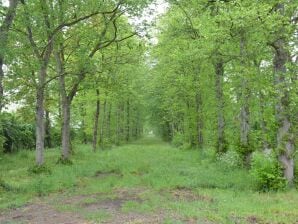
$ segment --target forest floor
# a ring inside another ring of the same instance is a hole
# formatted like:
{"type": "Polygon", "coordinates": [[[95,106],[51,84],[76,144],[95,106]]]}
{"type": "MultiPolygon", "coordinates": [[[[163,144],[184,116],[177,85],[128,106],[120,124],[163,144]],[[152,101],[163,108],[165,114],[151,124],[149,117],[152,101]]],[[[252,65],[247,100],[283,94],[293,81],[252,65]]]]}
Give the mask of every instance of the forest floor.
{"type": "Polygon", "coordinates": [[[92,153],[90,146],[77,146],[74,150],[73,165],[56,165],[59,154],[58,149],[47,150],[46,157],[47,165],[52,173],[44,174],[31,174],[27,171],[34,161],[34,152],[26,151],[20,152],[15,155],[0,155],[0,224],[19,224],[23,223],[40,224],[91,224],[95,223],[134,224],[148,223],[157,224],[174,224],[185,223],[194,224],[233,223],[237,224],[244,223],[252,224],[263,223],[285,223],[293,224],[298,223],[298,192],[294,190],[282,192],[260,193],[255,191],[254,180],[246,170],[239,168],[231,168],[216,160],[209,150],[200,151],[196,150],[179,150],[154,138],[147,138],[130,144],[109,150],[92,153]]]}

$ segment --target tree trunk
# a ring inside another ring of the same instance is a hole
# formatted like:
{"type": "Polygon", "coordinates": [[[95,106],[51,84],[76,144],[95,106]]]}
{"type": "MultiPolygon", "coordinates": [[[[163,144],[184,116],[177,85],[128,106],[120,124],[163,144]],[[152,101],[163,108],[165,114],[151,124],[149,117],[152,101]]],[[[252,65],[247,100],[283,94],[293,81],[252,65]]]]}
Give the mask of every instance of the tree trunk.
{"type": "Polygon", "coordinates": [[[250,165],[251,156],[251,152],[249,147],[249,143],[250,121],[250,117],[249,98],[250,92],[249,94],[249,89],[247,77],[247,72],[245,69],[249,67],[249,65],[246,61],[248,60],[246,52],[246,41],[244,31],[242,31],[240,35],[240,55],[241,57],[240,62],[242,67],[240,77],[241,75],[241,85],[240,92],[241,90],[240,99],[240,145],[244,153],[245,157],[245,161],[246,165],[250,165]]]}
{"type": "Polygon", "coordinates": [[[120,143],[120,107],[118,103],[116,111],[116,134],[115,139],[116,145],[119,145],[120,143]]]}
{"type": "Polygon", "coordinates": [[[62,125],[62,159],[65,160],[69,160],[70,158],[71,147],[70,142],[70,109],[71,103],[68,98],[64,98],[66,99],[62,99],[62,119],[63,117],[62,125]]]}
{"type": "Polygon", "coordinates": [[[83,133],[82,139],[82,143],[86,145],[87,144],[88,144],[86,129],[86,120],[85,122],[86,116],[86,107],[85,109],[84,104],[82,104],[80,105],[81,111],[82,120],[81,125],[81,129],[83,133]]]}
{"type": "Polygon", "coordinates": [[[265,154],[271,154],[271,151],[269,143],[267,138],[267,134],[269,131],[267,127],[267,124],[265,120],[265,103],[264,94],[260,91],[259,90],[259,94],[260,112],[260,124],[262,132],[262,138],[263,150],[265,154]]]}
{"type": "Polygon", "coordinates": [[[93,150],[95,153],[97,145],[98,129],[99,123],[100,107],[99,91],[100,90],[96,89],[96,94],[97,98],[96,103],[96,109],[94,119],[93,137],[93,150]]]}
{"type": "Polygon", "coordinates": [[[129,142],[130,138],[130,102],[128,98],[127,103],[127,109],[126,113],[127,111],[126,116],[127,114],[126,119],[127,119],[126,122],[126,141],[129,142]]]}
{"type": "MultiPolygon", "coordinates": [[[[70,147],[70,114],[71,98],[68,97],[66,92],[65,81],[65,75],[62,52],[55,51],[56,66],[57,74],[59,75],[59,79],[61,102],[62,121],[61,130],[62,139],[61,140],[62,148],[61,150],[62,160],[69,160],[71,148],[70,147]]],[[[61,47],[60,50],[62,49],[61,47]]]]}
{"type": "Polygon", "coordinates": [[[43,64],[40,70],[39,75],[39,85],[37,89],[36,98],[36,162],[38,166],[39,166],[43,165],[44,161],[44,137],[45,133],[44,122],[44,85],[46,77],[47,67],[43,64]]]}
{"type": "Polygon", "coordinates": [[[119,142],[120,144],[123,140],[124,142],[125,136],[125,120],[124,105],[123,103],[120,103],[119,108],[119,118],[118,116],[119,120],[119,142]]]}
{"type": "Polygon", "coordinates": [[[110,125],[111,121],[111,117],[112,103],[110,103],[108,109],[107,124],[107,136],[110,141],[111,139],[111,129],[110,125]]]}
{"type": "Polygon", "coordinates": [[[0,112],[1,112],[4,105],[4,92],[3,81],[4,77],[3,64],[4,56],[0,54],[0,112]]]}
{"type": "Polygon", "coordinates": [[[224,63],[220,60],[219,60],[215,63],[216,83],[216,88],[217,108],[217,151],[218,153],[222,153],[226,151],[225,139],[225,135],[224,131],[225,127],[224,108],[224,104],[223,87],[224,67],[224,63]]]}
{"type": "Polygon", "coordinates": [[[102,147],[104,146],[105,130],[105,126],[106,110],[106,105],[107,103],[105,99],[103,107],[103,115],[101,120],[102,122],[101,121],[100,134],[100,146],[102,147]]]}
{"type": "Polygon", "coordinates": [[[0,28],[0,112],[1,112],[4,105],[4,101],[3,103],[4,97],[4,90],[3,83],[4,73],[3,68],[5,56],[5,51],[7,43],[8,33],[11,26],[16,13],[16,10],[19,0],[9,0],[9,5],[7,13],[0,28]]]}
{"type": "Polygon", "coordinates": [[[46,110],[45,115],[46,120],[45,123],[45,146],[49,148],[53,147],[52,146],[51,139],[51,128],[50,113],[48,110],[46,110]]]}
{"type": "MultiPolygon", "coordinates": [[[[248,103],[248,97],[246,96],[244,96],[242,104],[240,110],[240,138],[241,146],[247,148],[249,145],[249,132],[250,128],[249,119],[250,115],[248,103]]],[[[242,88],[246,88],[246,81],[243,81],[242,86],[242,88]]]]}
{"type": "Polygon", "coordinates": [[[196,102],[197,118],[197,143],[199,148],[202,148],[203,146],[203,126],[202,109],[202,98],[200,93],[198,92],[196,96],[196,102]]]}
{"type": "MultiPolygon", "coordinates": [[[[292,124],[290,118],[290,103],[289,84],[287,80],[287,70],[286,65],[289,59],[289,53],[286,46],[287,42],[284,37],[279,37],[273,44],[274,50],[275,48],[274,66],[275,82],[277,91],[277,95],[276,114],[278,124],[277,139],[277,147],[279,155],[279,160],[283,167],[284,171],[284,177],[288,180],[289,185],[293,185],[294,181],[294,158],[293,160],[294,152],[294,136],[292,132],[292,124]]],[[[277,9],[283,16],[285,10],[283,4],[278,4],[277,9]]],[[[283,33],[282,31],[279,35],[283,33]]]]}

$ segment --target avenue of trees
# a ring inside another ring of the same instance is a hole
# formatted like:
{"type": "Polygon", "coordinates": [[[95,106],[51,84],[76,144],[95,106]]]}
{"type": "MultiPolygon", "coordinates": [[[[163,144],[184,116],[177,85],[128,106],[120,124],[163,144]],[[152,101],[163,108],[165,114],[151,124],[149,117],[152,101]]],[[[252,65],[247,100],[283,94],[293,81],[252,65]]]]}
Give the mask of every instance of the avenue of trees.
{"type": "Polygon", "coordinates": [[[233,0],[227,1],[173,0],[167,14],[161,20],[159,24],[159,43],[151,50],[153,71],[149,78],[150,105],[151,119],[160,134],[167,140],[172,141],[178,146],[184,147],[214,148],[219,155],[231,151],[236,152],[243,159],[243,164],[249,166],[255,151],[260,152],[266,155],[271,155],[279,161],[280,169],[288,182],[293,185],[295,168],[294,160],[297,144],[298,122],[298,108],[297,31],[297,1],[254,1],[250,0],[244,1],[233,0]]]}
{"type": "Polygon", "coordinates": [[[2,111],[13,102],[17,103],[16,112],[12,114],[2,112],[2,139],[3,151],[9,152],[22,148],[36,148],[36,164],[41,167],[44,163],[44,155],[45,147],[61,146],[61,162],[67,162],[70,158],[72,150],[71,140],[75,139],[84,143],[92,142],[94,152],[99,146],[107,147],[113,144],[119,144],[139,137],[142,133],[142,114],[143,110],[141,96],[142,83],[140,81],[145,69],[143,54],[145,46],[135,29],[129,22],[129,16],[137,16],[148,3],[147,1],[128,1],[121,0],[117,2],[105,1],[82,1],[46,0],[26,1],[10,0],[8,6],[1,4],[1,50],[0,103],[2,111]]]}
{"type": "MultiPolygon", "coordinates": [[[[74,143],[92,144],[93,150],[109,148],[141,137],[145,126],[166,140],[182,148],[197,148],[201,150],[212,150],[217,157],[236,154],[240,159],[243,167],[250,168],[262,163],[262,159],[273,164],[274,176],[293,186],[295,181],[295,160],[298,131],[298,10],[298,2],[294,0],[168,0],[168,10],[158,21],[153,33],[157,33],[158,43],[149,42],[143,35],[144,31],[131,24],[130,19],[141,14],[152,1],[146,0],[119,0],[115,1],[93,0],[9,0],[8,4],[0,3],[0,91],[1,129],[0,143],[3,152],[12,152],[21,149],[36,149],[36,166],[43,166],[45,148],[61,147],[60,163],[69,163],[74,143]],[[16,112],[7,112],[7,108],[16,104],[16,112]]],[[[266,178],[273,178],[267,174],[266,178]]]]}

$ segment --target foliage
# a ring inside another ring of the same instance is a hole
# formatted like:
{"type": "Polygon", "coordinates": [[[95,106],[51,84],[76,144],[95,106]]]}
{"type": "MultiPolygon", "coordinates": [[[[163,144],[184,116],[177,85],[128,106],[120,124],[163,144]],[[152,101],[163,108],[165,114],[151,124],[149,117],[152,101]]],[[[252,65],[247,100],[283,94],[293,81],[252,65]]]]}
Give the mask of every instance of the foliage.
{"type": "MultiPolygon", "coordinates": [[[[150,121],[157,135],[179,147],[186,145],[195,148],[213,148],[220,154],[234,148],[242,158],[242,164],[249,166],[250,156],[254,151],[265,150],[279,146],[283,149],[279,153],[290,159],[295,150],[294,143],[297,138],[295,131],[297,127],[297,108],[297,94],[295,81],[297,77],[295,70],[295,57],[288,57],[283,60],[279,57],[278,41],[283,40],[284,55],[296,55],[297,50],[294,46],[295,38],[296,22],[289,22],[293,16],[297,14],[297,3],[283,1],[279,3],[266,1],[261,3],[256,1],[169,1],[170,5],[166,14],[161,17],[157,24],[157,31],[158,42],[150,48],[150,62],[152,66],[151,71],[147,76],[147,97],[149,116],[150,121]],[[278,72],[277,67],[283,65],[283,69],[278,72]],[[285,110],[278,117],[279,110],[285,110]],[[284,147],[290,145],[290,152],[284,147]],[[291,128],[284,125],[288,121],[291,128]],[[280,100],[281,95],[287,99],[280,100]],[[279,119],[287,117],[284,122],[279,119]],[[285,83],[277,84],[278,80],[285,83]],[[284,138],[276,137],[283,134],[284,138]],[[289,133],[284,134],[286,129],[289,133]],[[279,21],[289,21],[283,23],[279,21]]],[[[228,152],[227,157],[235,152],[228,152]]]]}
{"type": "Polygon", "coordinates": [[[252,155],[251,173],[256,179],[256,185],[257,189],[264,192],[272,190],[274,191],[281,190],[285,189],[286,185],[286,180],[282,176],[282,171],[280,166],[275,156],[273,155],[266,155],[262,153],[256,152],[252,155]]]}
{"type": "Polygon", "coordinates": [[[179,133],[175,133],[172,140],[172,143],[174,146],[179,148],[182,147],[185,141],[184,139],[184,135],[183,134],[178,132],[179,133]]]}
{"type": "Polygon", "coordinates": [[[228,150],[227,152],[222,154],[218,156],[218,161],[222,167],[230,168],[234,169],[238,168],[242,166],[242,159],[238,152],[237,152],[233,150],[228,150]]]}
{"type": "MultiPolygon", "coordinates": [[[[34,152],[30,151],[17,152],[13,157],[5,154],[1,161],[0,166],[3,181],[12,187],[17,187],[23,191],[14,192],[1,190],[0,209],[20,207],[37,196],[48,196],[41,199],[46,203],[50,203],[58,209],[68,211],[65,204],[65,198],[70,198],[72,202],[77,198],[83,198],[89,202],[111,200],[115,199],[117,192],[123,194],[131,191],[134,197],[140,197],[140,201],[123,201],[124,212],[135,212],[149,216],[162,210],[173,212],[184,220],[199,220],[222,223],[231,223],[241,219],[245,224],[249,217],[257,217],[265,223],[295,223],[297,218],[298,210],[293,204],[297,203],[297,192],[293,190],[285,192],[258,193],[251,190],[255,183],[247,171],[241,168],[225,170],[211,157],[212,150],[202,155],[196,150],[181,151],[157,139],[147,138],[115,149],[93,153],[90,146],[78,145],[73,158],[74,164],[70,166],[64,166],[56,164],[56,159],[59,155],[59,151],[54,149],[48,150],[46,154],[47,166],[52,170],[52,174],[29,175],[27,170],[34,157],[34,152]],[[94,176],[99,171],[107,173],[111,170],[110,175],[94,176]],[[111,172],[116,170],[117,176],[111,172]],[[286,211],[288,215],[280,215],[286,211]]],[[[86,203],[72,203],[73,207],[78,214],[85,214],[82,206],[86,207],[86,203]]],[[[88,212],[88,217],[93,221],[92,217],[88,212]]],[[[95,222],[99,217],[94,215],[95,222]]]]}
{"type": "MultiPolygon", "coordinates": [[[[34,197],[62,191],[71,192],[77,190],[85,194],[104,192],[112,193],[113,189],[125,187],[144,187],[157,194],[149,200],[152,206],[139,206],[138,202],[126,203],[123,210],[138,209],[142,212],[155,209],[173,211],[183,211],[183,215],[196,219],[202,215],[211,223],[241,223],[247,221],[248,211],[261,215],[257,208],[260,201],[254,188],[261,192],[278,191],[284,189],[295,181],[291,171],[295,169],[298,136],[297,15],[298,1],[214,0],[166,0],[167,10],[151,23],[153,2],[160,3],[152,0],[68,0],[18,1],[19,5],[12,11],[0,0],[0,150],[1,190],[0,207],[16,206],[34,197]],[[172,196],[162,194],[163,190],[170,194],[174,191],[196,192],[196,200],[189,202],[168,199],[172,196]],[[236,209],[235,197],[246,201],[251,207],[239,209],[242,216],[239,220],[233,213],[236,209]],[[143,137],[145,132],[156,135],[170,144],[154,139],[136,141],[143,137]],[[264,155],[272,149],[276,149],[276,155],[264,155]],[[28,149],[36,148],[35,161],[33,152],[28,149]],[[200,195],[201,191],[215,199],[200,195]],[[159,207],[160,201],[166,202],[163,208],[159,207]],[[38,165],[28,167],[34,160],[38,165]],[[223,213],[217,214],[223,208],[223,213]]],[[[297,210],[291,210],[296,217],[277,217],[281,210],[272,205],[272,211],[277,210],[273,223],[297,222],[297,210]]],[[[261,222],[272,223],[266,216],[261,222]]],[[[89,214],[90,219],[97,219],[93,214],[89,214]]],[[[261,207],[264,214],[269,211],[261,207]]]]}
{"type": "Polygon", "coordinates": [[[40,166],[36,165],[33,166],[28,168],[28,172],[32,174],[49,174],[49,176],[52,172],[50,168],[44,165],[40,166]]]}
{"type": "Polygon", "coordinates": [[[2,188],[4,191],[12,191],[12,190],[11,186],[10,186],[1,179],[0,180],[0,193],[2,188]]]}
{"type": "Polygon", "coordinates": [[[35,133],[34,126],[30,124],[23,122],[16,118],[14,114],[10,114],[6,113],[1,115],[1,125],[2,133],[1,138],[2,142],[3,152],[14,152],[23,149],[32,149],[35,145],[35,140],[34,135],[35,133]]]}
{"type": "Polygon", "coordinates": [[[70,165],[68,166],[73,165],[73,162],[69,159],[64,159],[60,157],[57,162],[57,164],[66,165],[70,165]]]}

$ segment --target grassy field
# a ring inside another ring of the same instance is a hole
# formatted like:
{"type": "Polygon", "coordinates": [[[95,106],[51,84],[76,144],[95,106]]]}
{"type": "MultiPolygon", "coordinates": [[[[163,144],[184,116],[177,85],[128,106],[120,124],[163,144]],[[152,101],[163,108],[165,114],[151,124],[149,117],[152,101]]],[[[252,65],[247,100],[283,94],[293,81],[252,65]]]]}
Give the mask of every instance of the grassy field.
{"type": "Polygon", "coordinates": [[[11,216],[12,209],[26,207],[34,210],[35,205],[47,206],[45,217],[51,209],[66,214],[77,214],[80,219],[92,223],[253,223],[298,223],[298,196],[297,191],[293,190],[283,192],[259,193],[254,190],[255,186],[254,180],[247,171],[240,169],[232,169],[215,160],[213,156],[207,151],[190,150],[186,151],[176,149],[169,145],[153,138],[147,138],[131,144],[104,151],[93,153],[90,146],[76,146],[72,165],[59,165],[55,163],[60,155],[58,149],[48,150],[46,154],[47,166],[51,169],[51,174],[32,174],[27,171],[34,164],[34,152],[21,152],[15,155],[1,155],[0,160],[0,223],[26,223],[26,217],[21,215],[19,219],[14,220],[11,216]]]}

